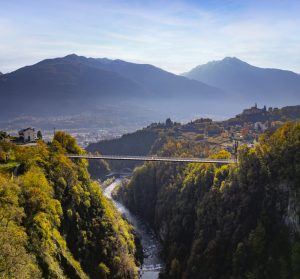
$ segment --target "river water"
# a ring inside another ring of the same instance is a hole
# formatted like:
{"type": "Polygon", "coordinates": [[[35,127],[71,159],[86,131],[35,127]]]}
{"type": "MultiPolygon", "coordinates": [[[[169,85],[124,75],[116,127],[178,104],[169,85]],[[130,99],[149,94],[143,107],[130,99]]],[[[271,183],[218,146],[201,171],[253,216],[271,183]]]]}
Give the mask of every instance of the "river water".
{"type": "Polygon", "coordinates": [[[121,183],[122,179],[117,179],[104,189],[104,195],[108,198],[112,200],[114,204],[117,209],[134,227],[137,234],[140,239],[143,248],[144,254],[144,262],[141,268],[140,273],[142,279],[157,279],[159,276],[159,272],[163,266],[163,262],[160,256],[160,251],[161,249],[160,244],[155,234],[147,224],[137,216],[133,214],[121,203],[113,199],[112,198],[112,192],[115,187],[121,183]]]}

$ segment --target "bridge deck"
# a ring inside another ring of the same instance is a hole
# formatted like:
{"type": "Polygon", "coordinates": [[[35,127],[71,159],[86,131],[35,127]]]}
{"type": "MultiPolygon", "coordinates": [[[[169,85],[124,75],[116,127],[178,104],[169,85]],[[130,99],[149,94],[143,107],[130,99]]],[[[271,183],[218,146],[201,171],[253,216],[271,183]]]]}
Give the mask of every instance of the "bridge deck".
{"type": "Polygon", "coordinates": [[[234,159],[222,159],[200,158],[196,158],[174,157],[168,157],[146,156],[134,156],[112,155],[88,155],[90,154],[82,155],[66,154],[66,156],[70,158],[93,159],[115,160],[119,160],[140,161],[151,161],[172,162],[176,162],[197,163],[208,163],[229,164],[233,164],[238,162],[234,159]]]}

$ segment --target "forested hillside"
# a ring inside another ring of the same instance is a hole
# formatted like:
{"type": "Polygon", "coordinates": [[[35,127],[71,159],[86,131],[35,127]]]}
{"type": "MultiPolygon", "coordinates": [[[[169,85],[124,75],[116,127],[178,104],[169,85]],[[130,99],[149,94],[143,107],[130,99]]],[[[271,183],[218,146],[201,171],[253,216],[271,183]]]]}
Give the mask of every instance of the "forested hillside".
{"type": "MultiPolygon", "coordinates": [[[[156,142],[160,147],[159,141],[163,141],[160,137],[160,132],[157,130],[153,130],[146,127],[145,129],[137,131],[133,133],[124,135],[120,138],[110,140],[106,140],[95,143],[90,144],[87,148],[87,152],[96,152],[100,153],[104,155],[132,155],[141,156],[146,155],[157,149],[154,146],[156,142]]],[[[125,167],[134,167],[136,164],[136,162],[125,162],[111,161],[110,166],[115,169],[121,169],[125,167]]],[[[90,173],[95,173],[97,166],[93,162],[89,167],[90,173]]],[[[105,172],[99,172],[98,175],[100,175],[105,172]]]]}
{"type": "MultiPolygon", "coordinates": [[[[117,189],[115,196],[123,201],[132,211],[137,212],[153,226],[163,242],[166,265],[166,272],[163,278],[209,278],[213,279],[264,278],[300,278],[300,200],[299,196],[300,174],[300,125],[289,122],[274,133],[262,136],[258,144],[253,148],[241,146],[239,150],[239,164],[218,166],[213,164],[190,164],[186,165],[147,163],[135,170],[133,177],[128,184],[117,189]]],[[[174,140],[167,143],[162,150],[163,154],[179,154],[185,152],[185,146],[174,140]]],[[[221,151],[213,156],[224,158],[230,155],[225,151],[221,151]]]]}
{"type": "Polygon", "coordinates": [[[98,185],[90,179],[87,170],[87,163],[83,160],[72,161],[63,155],[67,153],[81,154],[83,151],[68,134],[57,132],[52,143],[47,145],[39,141],[36,147],[22,147],[0,140],[0,278],[130,278],[137,278],[137,267],[135,241],[132,227],[123,220],[110,201],[105,199],[98,185]]]}

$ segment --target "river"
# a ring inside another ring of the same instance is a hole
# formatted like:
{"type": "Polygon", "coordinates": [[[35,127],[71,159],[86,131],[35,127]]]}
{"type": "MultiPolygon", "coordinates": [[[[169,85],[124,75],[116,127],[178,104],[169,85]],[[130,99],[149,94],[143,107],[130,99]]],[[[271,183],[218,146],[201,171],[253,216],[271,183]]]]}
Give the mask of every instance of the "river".
{"type": "Polygon", "coordinates": [[[117,179],[104,189],[104,195],[108,198],[112,200],[114,204],[117,209],[134,227],[137,234],[140,239],[143,248],[144,254],[144,262],[141,268],[140,273],[142,279],[157,279],[159,276],[159,272],[163,266],[163,262],[160,256],[160,251],[161,249],[160,244],[155,234],[151,228],[142,220],[137,216],[133,214],[121,203],[117,201],[112,198],[112,192],[115,187],[121,183],[122,179],[117,179]]]}

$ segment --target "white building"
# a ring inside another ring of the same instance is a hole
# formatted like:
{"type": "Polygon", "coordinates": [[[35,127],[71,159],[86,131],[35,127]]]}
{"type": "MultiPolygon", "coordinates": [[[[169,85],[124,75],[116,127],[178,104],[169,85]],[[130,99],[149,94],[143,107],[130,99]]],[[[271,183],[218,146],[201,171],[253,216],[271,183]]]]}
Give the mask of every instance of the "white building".
{"type": "Polygon", "coordinates": [[[30,128],[23,129],[18,132],[20,138],[25,142],[30,142],[35,140],[35,131],[34,129],[29,127],[30,128]]]}

